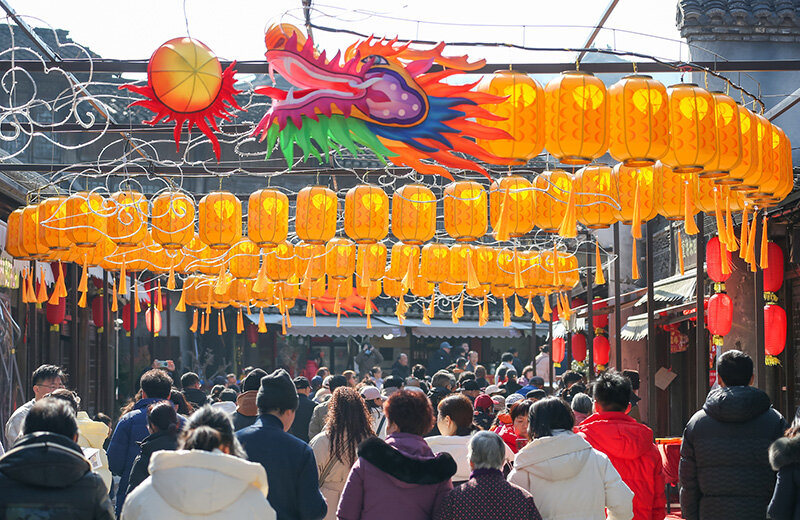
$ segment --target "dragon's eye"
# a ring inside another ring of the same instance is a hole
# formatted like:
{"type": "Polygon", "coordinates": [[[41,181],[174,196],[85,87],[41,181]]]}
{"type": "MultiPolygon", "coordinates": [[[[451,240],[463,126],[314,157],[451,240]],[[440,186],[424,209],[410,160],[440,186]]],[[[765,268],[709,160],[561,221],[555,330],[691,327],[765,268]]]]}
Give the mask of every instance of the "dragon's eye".
{"type": "Polygon", "coordinates": [[[388,65],[388,61],[382,56],[378,55],[371,55],[362,59],[361,62],[364,63],[368,62],[370,60],[373,65],[388,65]]]}

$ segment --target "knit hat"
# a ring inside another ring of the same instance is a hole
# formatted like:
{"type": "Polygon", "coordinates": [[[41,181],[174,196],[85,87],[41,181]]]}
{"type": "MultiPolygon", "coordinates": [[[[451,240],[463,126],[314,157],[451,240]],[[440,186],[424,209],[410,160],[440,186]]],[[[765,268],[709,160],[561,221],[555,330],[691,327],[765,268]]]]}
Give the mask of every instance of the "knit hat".
{"type": "Polygon", "coordinates": [[[517,393],[512,394],[506,398],[505,404],[508,408],[509,407],[515,403],[524,399],[524,398],[521,394],[517,393]]]}
{"type": "Polygon", "coordinates": [[[493,410],[494,404],[491,397],[487,395],[479,395],[475,400],[474,406],[476,410],[490,411],[493,410]]]}
{"type": "Polygon", "coordinates": [[[286,410],[296,410],[298,405],[298,398],[295,386],[287,372],[283,369],[279,369],[261,379],[261,385],[257,395],[257,403],[260,414],[271,411],[275,411],[282,412],[286,410]]]}
{"type": "Polygon", "coordinates": [[[299,376],[295,378],[294,378],[293,382],[297,390],[305,389],[310,387],[310,384],[307,378],[303,376],[299,376]]]}

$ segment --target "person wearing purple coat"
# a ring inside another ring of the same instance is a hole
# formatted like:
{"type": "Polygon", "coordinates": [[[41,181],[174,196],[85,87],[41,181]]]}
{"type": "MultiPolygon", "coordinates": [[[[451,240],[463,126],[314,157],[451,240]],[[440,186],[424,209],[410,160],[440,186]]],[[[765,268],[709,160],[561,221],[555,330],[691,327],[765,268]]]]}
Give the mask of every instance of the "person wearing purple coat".
{"type": "Polygon", "coordinates": [[[451,477],[456,473],[457,465],[450,454],[444,453],[435,456],[422,435],[430,431],[434,422],[433,410],[429,401],[423,393],[401,390],[390,396],[384,407],[387,423],[387,437],[385,441],[375,437],[366,440],[359,447],[357,460],[353,466],[343,489],[337,512],[337,520],[429,520],[447,492],[452,489],[451,477]]]}

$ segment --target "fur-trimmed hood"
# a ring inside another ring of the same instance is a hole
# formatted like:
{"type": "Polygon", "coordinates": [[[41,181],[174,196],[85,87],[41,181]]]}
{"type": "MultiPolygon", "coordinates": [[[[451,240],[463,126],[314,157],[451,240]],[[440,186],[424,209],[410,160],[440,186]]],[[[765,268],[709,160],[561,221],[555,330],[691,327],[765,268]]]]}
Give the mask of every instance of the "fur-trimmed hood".
{"type": "Polygon", "coordinates": [[[775,472],[786,466],[794,464],[800,465],[800,436],[792,438],[788,438],[784,437],[777,440],[770,446],[769,453],[770,464],[775,472]]]}
{"type": "Polygon", "coordinates": [[[375,466],[381,471],[398,480],[407,484],[422,485],[438,484],[451,478],[457,472],[457,465],[450,453],[444,453],[434,456],[424,439],[417,436],[406,434],[392,434],[384,441],[376,437],[369,438],[360,444],[358,451],[358,456],[375,466]]]}

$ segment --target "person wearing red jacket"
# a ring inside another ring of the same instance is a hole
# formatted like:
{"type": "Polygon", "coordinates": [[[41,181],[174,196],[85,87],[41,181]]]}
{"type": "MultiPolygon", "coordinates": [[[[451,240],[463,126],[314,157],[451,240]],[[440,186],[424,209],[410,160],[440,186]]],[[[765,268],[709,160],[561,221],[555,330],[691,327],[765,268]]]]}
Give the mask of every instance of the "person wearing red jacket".
{"type": "Polygon", "coordinates": [[[491,430],[499,435],[515,455],[519,450],[527,444],[528,414],[532,401],[526,400],[515,402],[507,414],[499,414],[497,417],[497,425],[491,430]]]}
{"type": "Polygon", "coordinates": [[[577,433],[583,437],[596,449],[607,455],[625,483],[634,493],[633,504],[634,520],[662,520],[666,517],[663,468],[661,457],[653,441],[653,434],[651,429],[627,415],[630,404],[631,384],[629,380],[613,370],[608,370],[594,381],[594,413],[576,428],[577,433]]]}

